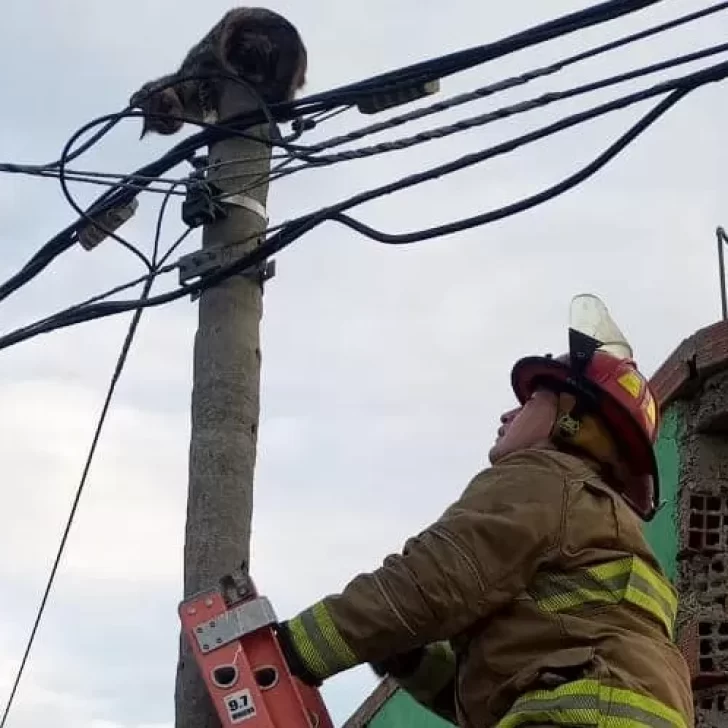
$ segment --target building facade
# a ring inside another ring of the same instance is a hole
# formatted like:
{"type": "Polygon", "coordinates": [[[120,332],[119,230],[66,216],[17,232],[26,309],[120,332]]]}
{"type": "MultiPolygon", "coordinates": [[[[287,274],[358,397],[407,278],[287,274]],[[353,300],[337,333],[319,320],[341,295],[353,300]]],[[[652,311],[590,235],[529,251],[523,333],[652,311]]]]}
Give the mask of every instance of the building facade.
{"type": "MultiPolygon", "coordinates": [[[[677,640],[690,666],[695,698],[697,728],[728,728],[728,320],[700,330],[682,342],[653,376],[651,382],[662,409],[663,419],[656,450],[659,462],[663,507],[653,521],[645,526],[645,534],[667,574],[681,595],[677,624],[677,640]]],[[[343,728],[452,728],[449,724],[421,707],[391,681],[385,679],[345,724],[343,728]]]]}

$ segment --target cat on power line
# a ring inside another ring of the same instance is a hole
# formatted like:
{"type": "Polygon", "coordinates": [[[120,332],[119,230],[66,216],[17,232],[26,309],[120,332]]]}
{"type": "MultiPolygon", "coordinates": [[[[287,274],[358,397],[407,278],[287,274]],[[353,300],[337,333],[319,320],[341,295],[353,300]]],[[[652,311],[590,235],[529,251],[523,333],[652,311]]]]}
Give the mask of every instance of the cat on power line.
{"type": "Polygon", "coordinates": [[[292,23],[273,11],[263,8],[238,7],[228,11],[218,23],[188,53],[177,71],[148,82],[132,95],[129,102],[131,107],[138,108],[145,114],[140,139],[150,132],[166,135],[177,133],[184,124],[179,115],[206,123],[217,122],[221,88],[232,78],[237,78],[249,84],[268,105],[292,100],[297,92],[306,83],[307,53],[299,32],[292,23]]]}

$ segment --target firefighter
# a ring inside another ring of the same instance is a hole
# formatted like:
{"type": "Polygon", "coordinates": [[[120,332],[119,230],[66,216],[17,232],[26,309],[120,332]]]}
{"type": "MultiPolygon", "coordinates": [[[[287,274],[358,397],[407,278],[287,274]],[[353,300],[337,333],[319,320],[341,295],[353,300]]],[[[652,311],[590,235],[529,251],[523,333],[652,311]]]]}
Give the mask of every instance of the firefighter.
{"type": "Polygon", "coordinates": [[[658,425],[658,407],[647,383],[633,361],[631,349],[598,297],[586,295],[573,299],[568,355],[522,358],[512,369],[512,383],[519,407],[505,414],[489,458],[492,466],[479,473],[437,521],[405,544],[402,554],[388,556],[380,569],[356,576],[339,594],[328,596],[278,627],[281,644],[293,673],[312,686],[357,664],[370,663],[379,676],[388,674],[423,705],[453,723],[471,728],[509,728],[522,725],[692,728],[694,720],[689,670],[673,638],[678,597],[642,534],[642,521],[653,519],[659,503],[658,474],[653,447],[658,425]]]}

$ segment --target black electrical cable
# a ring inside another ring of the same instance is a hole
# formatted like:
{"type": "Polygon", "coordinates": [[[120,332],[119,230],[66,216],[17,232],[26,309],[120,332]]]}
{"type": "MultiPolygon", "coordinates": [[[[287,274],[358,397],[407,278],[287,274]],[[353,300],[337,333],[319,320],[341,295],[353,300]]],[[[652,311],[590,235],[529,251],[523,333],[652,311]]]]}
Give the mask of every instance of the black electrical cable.
{"type": "MultiPolygon", "coordinates": [[[[67,162],[73,161],[87,151],[97,143],[117,125],[124,117],[125,113],[129,111],[129,106],[116,114],[105,125],[102,129],[97,132],[68,157],[67,162]]],[[[22,165],[26,167],[31,167],[40,172],[45,172],[55,170],[61,163],[60,159],[53,162],[37,165],[22,165]]],[[[2,167],[7,165],[0,165],[2,167]]]]}
{"type": "MultiPolygon", "coordinates": [[[[41,272],[58,256],[72,247],[76,242],[76,235],[79,229],[93,220],[92,215],[99,215],[109,209],[126,205],[138,195],[139,188],[144,189],[154,179],[194,154],[196,147],[190,147],[187,154],[182,154],[174,163],[167,166],[152,163],[138,172],[125,177],[111,190],[103,194],[75,221],[58,233],[38,251],[32,257],[21,270],[0,286],[0,302],[31,280],[41,272]],[[126,181],[135,179],[139,180],[133,189],[129,188],[126,181]],[[155,174],[155,169],[159,169],[159,174],[155,174]]],[[[142,117],[143,113],[131,111],[105,115],[85,124],[65,143],[60,162],[71,157],[70,150],[78,138],[91,128],[122,118],[142,117]]],[[[102,225],[94,220],[94,224],[103,229],[102,225]]],[[[184,142],[175,148],[183,148],[184,142]]]]}
{"type": "Polygon", "coordinates": [[[94,221],[76,202],[69,189],[65,172],[62,168],[59,174],[59,181],[62,192],[66,200],[75,212],[87,220],[89,224],[95,226],[130,252],[137,257],[148,270],[152,270],[152,263],[137,247],[116,232],[111,230],[105,226],[99,221],[94,221]]]}
{"type": "Polygon", "coordinates": [[[546,66],[531,70],[523,73],[444,100],[440,100],[428,105],[346,133],[309,146],[305,149],[309,154],[322,151],[378,133],[472,101],[481,100],[493,95],[560,72],[569,67],[585,60],[589,60],[610,51],[673,29],[728,9],[728,2],[721,2],[698,11],[688,14],[596,47],[573,55],[546,66]]]}
{"type": "MultiPolygon", "coordinates": [[[[66,172],[64,176],[67,182],[77,182],[104,187],[108,189],[115,189],[120,187],[142,192],[166,195],[168,190],[161,187],[144,187],[126,182],[118,182],[111,179],[96,175],[80,174],[70,173],[66,172]]],[[[57,179],[61,176],[57,173],[43,172],[28,173],[28,175],[46,179],[57,179]]],[[[178,190],[173,194],[177,196],[185,196],[185,192],[178,190]]],[[[166,182],[164,184],[174,184],[166,182]]]]}
{"type": "MultiPolygon", "coordinates": [[[[666,86],[679,88],[684,79],[679,79],[647,90],[576,115],[506,143],[419,174],[404,178],[388,185],[355,196],[333,206],[290,222],[275,236],[234,264],[223,270],[217,271],[179,289],[150,299],[144,305],[159,305],[203,289],[258,263],[287,246],[302,235],[322,222],[340,215],[343,211],[363,202],[436,177],[506,152],[580,122],[646,99],[664,91],[666,86]]],[[[75,308],[59,314],[55,326],[44,322],[41,326],[32,325],[0,338],[0,349],[47,331],[85,321],[134,309],[138,303],[118,301],[99,304],[82,311],[75,308]]],[[[724,75],[728,74],[728,62],[717,67],[724,75]]],[[[705,78],[705,72],[686,77],[693,80],[696,75],[705,78]]],[[[682,84],[690,89],[689,84],[682,84]]]]}
{"type": "MultiPolygon", "coordinates": [[[[83,217],[65,228],[37,251],[21,270],[0,286],[0,302],[8,296],[34,278],[59,255],[69,249],[76,241],[74,235],[85,221],[83,217]]],[[[78,137],[94,126],[105,124],[104,129],[111,128],[110,121],[118,121],[128,116],[136,116],[136,112],[119,112],[114,114],[110,114],[83,125],[64,146],[59,164],[69,155],[70,148],[78,137]]],[[[87,217],[93,214],[94,203],[86,214],[87,217]]],[[[128,202],[138,193],[127,191],[130,195],[128,202]]],[[[98,200],[103,200],[109,193],[104,193],[98,200]]]]}
{"type": "MultiPolygon", "coordinates": [[[[610,0],[580,11],[568,14],[495,42],[446,55],[295,101],[270,106],[270,112],[277,121],[294,118],[297,112],[312,113],[333,109],[337,106],[351,103],[357,98],[412,83],[438,79],[534,45],[589,27],[610,21],[653,5],[663,0],[610,0]]],[[[266,120],[265,111],[259,110],[227,121],[226,128],[207,129],[184,140],[155,162],[138,171],[143,176],[159,176],[192,154],[197,149],[229,135],[242,124],[246,128],[266,120]]],[[[0,301],[38,274],[56,257],[74,244],[74,236],[83,220],[77,220],[58,234],[15,276],[0,287],[0,301]]],[[[87,214],[98,214],[108,208],[126,205],[137,193],[128,189],[124,189],[93,204],[87,214]]],[[[112,121],[118,115],[112,115],[104,121],[112,121]]]]}
{"type": "MultiPolygon", "coordinates": [[[[376,93],[389,92],[408,84],[437,80],[541,43],[587,28],[602,24],[646,8],[665,0],[609,0],[604,2],[532,27],[526,30],[497,41],[432,59],[296,100],[272,105],[269,109],[277,121],[290,120],[303,113],[316,113],[355,103],[357,99],[376,93]]],[[[190,146],[198,148],[219,140],[224,131],[219,129],[208,129],[189,137],[167,153],[173,159],[177,159],[179,154],[184,154],[190,146]]],[[[227,125],[236,129],[240,125],[246,128],[262,122],[264,118],[260,111],[238,115],[228,120],[227,125]]],[[[170,164],[163,156],[156,163],[170,164]]]]}
{"type": "Polygon", "coordinates": [[[324,102],[347,95],[356,94],[364,95],[378,92],[381,87],[396,87],[413,83],[423,83],[440,79],[513,53],[571,33],[608,22],[659,3],[664,0],[610,0],[554,19],[494,42],[473,47],[372,77],[360,82],[343,86],[301,99],[299,104],[291,103],[291,108],[298,108],[312,102],[324,102]]]}
{"type": "MultiPolygon", "coordinates": [[[[480,115],[459,120],[449,125],[425,130],[414,135],[331,154],[301,155],[306,161],[308,168],[318,168],[352,160],[365,158],[395,151],[400,151],[423,143],[482,126],[539,108],[543,108],[556,102],[570,99],[653,74],[672,68],[723,53],[728,52],[728,43],[724,43],[603,79],[578,86],[563,91],[547,92],[535,97],[493,110],[480,115]]],[[[299,166],[290,167],[279,175],[281,177],[301,171],[305,167],[299,166]]]]}
{"type": "MultiPolygon", "coordinates": [[[[59,546],[36,616],[25,650],[0,722],[0,728],[4,728],[29,656],[51,590],[79,503],[106,418],[114,391],[123,369],[144,308],[138,308],[135,312],[122,347],[101,412],[92,442],[59,546]]],[[[140,300],[147,299],[153,280],[151,276],[146,283],[140,300]]]]}
{"type": "MultiPolygon", "coordinates": [[[[76,221],[57,234],[36,253],[20,271],[0,286],[0,302],[42,272],[56,257],[75,245],[77,232],[85,225],[91,223],[129,248],[128,242],[92,218],[114,207],[123,207],[134,199],[142,188],[173,167],[191,157],[199,147],[190,144],[185,140],[174,148],[179,153],[169,165],[162,161],[170,157],[170,151],[159,160],[122,179],[116,187],[97,198],[86,211],[80,210],[64,188],[64,193],[67,199],[80,215],[76,221]],[[128,182],[137,181],[133,188],[128,182]]],[[[95,126],[106,125],[102,128],[106,130],[123,118],[144,118],[143,112],[127,110],[99,117],[85,124],[75,132],[65,144],[58,165],[62,180],[66,162],[79,155],[70,151],[80,137],[95,126]]],[[[232,136],[251,137],[245,131],[228,125],[203,122],[196,119],[162,114],[147,114],[153,116],[179,119],[204,128],[219,135],[220,139],[232,136]]],[[[262,109],[259,113],[263,118],[257,122],[266,121],[273,126],[275,120],[268,107],[261,99],[262,109]]],[[[287,144],[272,134],[268,144],[287,148],[287,144]]],[[[249,88],[249,84],[241,79],[233,79],[249,88]]],[[[100,132],[91,138],[95,140],[101,137],[100,132]]]]}
{"type": "Polygon", "coordinates": [[[728,61],[707,69],[648,89],[577,114],[535,131],[489,149],[363,193],[285,224],[279,232],[235,263],[202,277],[195,282],[144,301],[120,301],[101,303],[82,310],[75,309],[58,313],[53,323],[47,321],[32,325],[0,337],[0,349],[49,331],[143,307],[160,305],[208,288],[259,263],[281,250],[326,220],[332,220],[357,228],[383,242],[413,242],[454,232],[472,228],[534,206],[554,197],[592,174],[623,150],[628,143],[676,103],[691,91],[707,83],[718,81],[728,76],[728,61]],[[672,91],[670,97],[662,101],[608,150],[580,172],[545,192],[509,206],[445,226],[400,236],[387,236],[341,213],[364,202],[449,173],[507,152],[536,140],[615,110],[649,99],[666,91],[672,91]]]}
{"type": "Polygon", "coordinates": [[[537,194],[496,210],[435,227],[406,234],[387,234],[370,227],[351,217],[343,214],[334,215],[331,219],[347,226],[365,236],[378,242],[393,245],[408,244],[467,230],[499,220],[527,210],[561,195],[592,176],[614,158],[652,124],[689,93],[694,89],[686,88],[676,90],[642,118],[612,145],[588,165],[559,183],[537,194]]]}
{"type": "MultiPolygon", "coordinates": [[[[481,151],[473,153],[431,169],[405,177],[388,184],[357,194],[340,203],[294,221],[288,224],[297,232],[299,225],[307,226],[310,220],[336,219],[358,229],[371,231],[374,239],[383,242],[414,242],[461,230],[484,223],[477,222],[481,216],[405,236],[387,236],[341,214],[344,210],[423,182],[429,181],[515,150],[525,145],[611,112],[643,101],[668,91],[673,91],[669,98],[674,99],[660,115],[691,91],[705,84],[721,80],[728,76],[728,61],[681,78],[664,82],[645,90],[628,95],[576,114],[536,130],[481,151]]],[[[499,210],[486,214],[484,219],[487,223],[499,210]]],[[[630,135],[643,122],[639,122],[626,136],[630,135]]],[[[249,261],[248,266],[261,262],[257,259],[249,261]]],[[[244,265],[244,259],[234,265],[244,265]]],[[[260,251],[252,251],[251,257],[260,251]]],[[[3,341],[0,337],[0,349],[3,341]]],[[[287,227],[281,232],[286,233],[287,227]]]]}
{"type": "MultiPolygon", "coordinates": [[[[50,171],[63,166],[76,159],[95,145],[123,119],[129,116],[141,116],[141,112],[134,112],[132,106],[127,105],[124,109],[113,115],[105,124],[102,129],[95,133],[92,137],[66,156],[62,156],[56,161],[39,165],[24,165],[29,167],[33,167],[38,171],[50,171]]],[[[255,93],[248,82],[231,74],[219,72],[215,74],[201,74],[189,75],[173,79],[166,83],[161,84],[155,87],[155,93],[183,82],[208,80],[222,77],[237,83],[244,85],[255,93]]],[[[194,120],[165,114],[150,114],[148,115],[182,120],[194,124],[194,120]]],[[[210,124],[209,127],[217,127],[217,124],[210,124]]],[[[201,126],[208,126],[206,123],[201,126]]]]}
{"type": "MultiPolygon", "coordinates": [[[[728,52],[728,43],[724,43],[610,77],[562,91],[544,93],[539,96],[496,109],[480,115],[459,120],[449,125],[425,130],[414,135],[331,154],[299,154],[298,158],[306,161],[301,165],[290,166],[296,158],[291,157],[274,167],[270,174],[255,184],[250,184],[246,189],[252,189],[261,184],[268,183],[308,169],[320,168],[344,162],[402,150],[430,141],[479,127],[558,102],[603,89],[665,70],[723,53],[728,52]]],[[[231,193],[215,198],[220,202],[231,193]]],[[[441,108],[448,107],[446,101],[441,108]]]]}
{"type": "MultiPolygon", "coordinates": [[[[142,307],[136,309],[123,343],[106,395],[80,479],[61,539],[31,631],[0,722],[0,728],[4,728],[27,663],[60,563],[90,470],[116,387],[125,365],[144,310],[142,307]]],[[[168,203],[172,196],[170,192],[160,205],[155,234],[152,260],[155,266],[145,280],[139,300],[141,302],[148,299],[154,281],[165,261],[191,229],[189,229],[173,244],[162,259],[158,261],[158,252],[162,226],[168,203]]]]}
{"type": "Polygon", "coordinates": [[[119,234],[103,225],[100,221],[94,219],[77,204],[71,193],[66,176],[66,159],[63,155],[58,170],[60,187],[66,200],[73,210],[90,224],[101,230],[108,237],[113,239],[137,257],[151,273],[153,267],[152,262],[135,246],[119,234]]]}
{"type": "MultiPolygon", "coordinates": [[[[449,125],[425,130],[414,135],[331,154],[300,153],[297,158],[305,160],[304,164],[291,167],[294,158],[290,157],[271,171],[271,175],[258,183],[270,182],[309,169],[320,168],[344,162],[402,150],[430,141],[479,127],[558,102],[603,89],[665,70],[728,52],[728,43],[723,43],[596,81],[562,91],[544,93],[536,97],[512,104],[480,115],[459,120],[449,125]]],[[[335,138],[331,143],[322,143],[308,148],[312,151],[329,148],[359,138],[361,134],[360,130],[351,134],[335,138]]],[[[439,110],[450,108],[453,101],[457,102],[459,97],[452,100],[439,103],[439,110]]],[[[388,126],[386,121],[375,127],[368,127],[372,132],[382,130],[388,126]]],[[[404,117],[397,117],[393,121],[396,127],[404,117]]],[[[728,1],[720,6],[728,7],[728,1]]],[[[425,107],[425,112],[432,107],[425,107]]],[[[693,13],[691,18],[699,14],[693,13]]],[[[225,196],[216,198],[222,200],[225,196]]],[[[487,88],[493,89],[495,85],[487,88]]]]}

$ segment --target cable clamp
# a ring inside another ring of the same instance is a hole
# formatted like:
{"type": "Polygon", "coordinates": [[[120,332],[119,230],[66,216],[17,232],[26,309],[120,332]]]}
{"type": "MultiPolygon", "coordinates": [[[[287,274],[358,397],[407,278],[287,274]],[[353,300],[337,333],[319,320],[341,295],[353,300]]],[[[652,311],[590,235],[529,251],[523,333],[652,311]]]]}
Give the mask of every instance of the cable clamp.
{"type": "Polygon", "coordinates": [[[78,241],[83,248],[88,251],[92,250],[135,215],[139,203],[135,196],[126,204],[109,208],[97,214],[89,214],[91,220],[78,231],[78,241]]]}
{"type": "Polygon", "coordinates": [[[215,199],[220,193],[219,188],[213,184],[193,177],[188,185],[186,196],[182,204],[181,214],[183,222],[190,228],[195,228],[205,225],[210,225],[227,217],[227,210],[215,199]]]}

